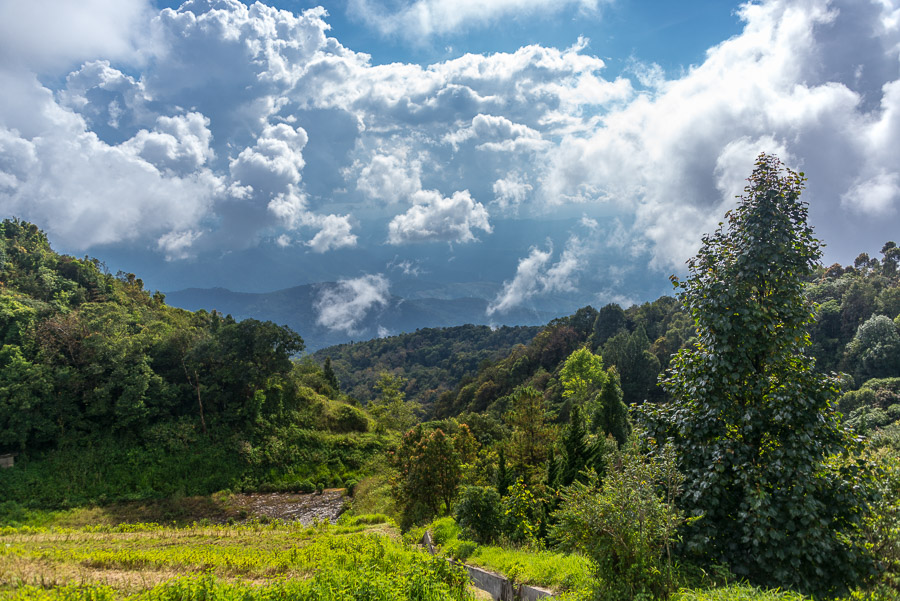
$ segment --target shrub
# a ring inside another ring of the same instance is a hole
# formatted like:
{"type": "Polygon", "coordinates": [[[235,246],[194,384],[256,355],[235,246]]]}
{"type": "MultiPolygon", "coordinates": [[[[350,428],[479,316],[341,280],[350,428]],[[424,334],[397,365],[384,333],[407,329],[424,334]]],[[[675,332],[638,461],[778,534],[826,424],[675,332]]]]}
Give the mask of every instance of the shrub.
{"type": "Polygon", "coordinates": [[[455,507],[454,514],[458,523],[462,529],[464,536],[480,543],[491,543],[500,535],[500,511],[501,497],[494,487],[467,486],[462,491],[455,507]]]}
{"type": "Polygon", "coordinates": [[[383,514],[369,514],[353,516],[345,513],[339,519],[338,523],[345,526],[368,525],[372,525],[386,523],[393,523],[393,520],[389,517],[383,514]]]}
{"type": "Polygon", "coordinates": [[[900,461],[892,449],[882,448],[875,452],[871,457],[879,467],[880,477],[875,480],[878,494],[864,523],[864,531],[867,543],[872,549],[880,564],[882,580],[885,586],[893,587],[895,594],[900,594],[900,461]]]}
{"type": "Polygon", "coordinates": [[[314,492],[316,488],[314,484],[308,479],[304,480],[305,481],[300,482],[298,486],[298,490],[303,493],[309,494],[314,492]]]}
{"type": "Polygon", "coordinates": [[[521,478],[518,478],[514,485],[510,487],[508,496],[504,497],[502,501],[502,513],[501,522],[503,534],[511,541],[515,543],[536,543],[540,525],[540,506],[531,491],[526,487],[521,478]]]}
{"type": "Polygon", "coordinates": [[[633,437],[625,450],[614,454],[606,477],[601,487],[594,473],[587,484],[576,482],[563,491],[561,507],[554,515],[557,521],[551,531],[551,536],[562,550],[582,552],[595,562],[601,600],[633,599],[640,594],[666,598],[675,588],[675,575],[670,556],[670,547],[676,538],[676,529],[683,520],[681,513],[674,504],[682,479],[675,466],[675,454],[672,446],[667,446],[657,455],[643,454],[638,447],[637,438],[633,437]]]}
{"type": "Polygon", "coordinates": [[[435,520],[430,527],[434,544],[439,545],[444,545],[450,541],[457,538],[460,532],[460,528],[452,517],[446,517],[435,520]]]}
{"type": "Polygon", "coordinates": [[[346,480],[344,484],[345,489],[347,490],[347,494],[352,497],[358,484],[357,480],[351,478],[346,480]]]}
{"type": "Polygon", "coordinates": [[[466,561],[473,552],[477,549],[478,545],[476,542],[468,540],[459,540],[457,539],[445,548],[446,553],[453,558],[459,561],[466,561]]]}
{"type": "Polygon", "coordinates": [[[337,432],[343,433],[352,432],[369,432],[369,419],[365,413],[361,409],[348,405],[341,405],[337,410],[333,418],[333,424],[332,429],[337,432]]]}

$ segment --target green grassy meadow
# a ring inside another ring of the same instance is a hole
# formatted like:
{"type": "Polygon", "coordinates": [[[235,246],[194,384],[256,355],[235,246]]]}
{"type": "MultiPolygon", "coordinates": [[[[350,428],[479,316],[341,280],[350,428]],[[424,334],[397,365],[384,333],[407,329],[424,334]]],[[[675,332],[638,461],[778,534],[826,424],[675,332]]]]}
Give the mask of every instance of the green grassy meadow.
{"type": "Polygon", "coordinates": [[[401,541],[394,526],[384,524],[316,525],[310,526],[276,521],[266,524],[255,522],[237,525],[169,527],[156,524],[125,524],[117,526],[89,526],[77,529],[30,527],[0,529],[0,599],[131,600],[240,600],[307,599],[464,600],[472,598],[464,572],[401,541]]]}

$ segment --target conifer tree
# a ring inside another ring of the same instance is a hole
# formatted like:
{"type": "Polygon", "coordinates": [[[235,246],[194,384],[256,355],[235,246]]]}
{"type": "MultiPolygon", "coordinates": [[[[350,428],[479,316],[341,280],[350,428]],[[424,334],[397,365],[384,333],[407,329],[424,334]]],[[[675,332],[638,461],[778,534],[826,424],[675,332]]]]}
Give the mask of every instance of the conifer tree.
{"type": "Polygon", "coordinates": [[[512,482],[512,479],[508,469],[503,446],[500,446],[498,453],[497,490],[501,497],[506,495],[512,482]]]}
{"type": "Polygon", "coordinates": [[[340,392],[340,385],[332,366],[331,357],[326,357],[323,368],[323,376],[325,380],[336,392],[340,392]]]}
{"type": "Polygon", "coordinates": [[[578,475],[586,466],[588,459],[588,450],[585,438],[586,434],[579,406],[574,406],[570,415],[570,422],[567,427],[563,441],[563,447],[565,452],[564,461],[559,478],[560,485],[567,486],[577,479],[578,475]]]}
{"type": "Polygon", "coordinates": [[[631,431],[631,427],[628,420],[628,410],[623,401],[623,392],[620,386],[618,372],[614,366],[608,370],[608,376],[598,395],[599,402],[592,420],[592,430],[602,435],[611,435],[619,446],[623,445],[631,431]]]}

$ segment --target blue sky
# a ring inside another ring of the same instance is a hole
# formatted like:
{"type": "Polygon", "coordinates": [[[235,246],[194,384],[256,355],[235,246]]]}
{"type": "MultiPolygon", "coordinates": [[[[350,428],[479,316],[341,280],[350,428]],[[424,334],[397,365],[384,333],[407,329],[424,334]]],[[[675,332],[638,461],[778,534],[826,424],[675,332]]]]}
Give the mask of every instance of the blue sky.
{"type": "Polygon", "coordinates": [[[37,222],[61,251],[100,257],[112,267],[141,274],[150,287],[166,291],[192,286],[264,291],[323,281],[342,281],[376,303],[380,294],[462,294],[478,288],[491,301],[488,318],[523,306],[563,312],[588,303],[647,301],[669,290],[667,276],[682,267],[735,201],[759,151],[771,152],[807,174],[811,222],[827,245],[825,261],[846,263],[898,236],[900,188],[900,0],[763,0],[758,2],[583,0],[353,0],[319,4],[297,1],[247,5],[236,0],[193,0],[183,4],[133,0],[0,0],[0,205],[2,212],[37,222]]]}

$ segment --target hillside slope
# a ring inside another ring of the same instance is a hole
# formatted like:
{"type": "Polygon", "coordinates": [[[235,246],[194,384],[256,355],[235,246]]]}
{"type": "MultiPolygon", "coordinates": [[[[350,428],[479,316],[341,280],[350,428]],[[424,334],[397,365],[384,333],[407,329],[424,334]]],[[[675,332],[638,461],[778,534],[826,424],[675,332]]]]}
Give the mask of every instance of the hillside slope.
{"type": "Polygon", "coordinates": [[[15,468],[0,470],[0,501],[59,506],[102,500],[209,493],[220,489],[295,488],[312,484],[333,485],[359,477],[363,465],[386,444],[383,436],[370,433],[370,419],[364,411],[347,403],[328,384],[315,364],[292,361],[305,345],[296,332],[267,321],[233,319],[205,311],[191,312],[166,305],[161,294],[149,294],[135,274],[106,274],[99,261],[58,255],[35,224],[6,219],[0,225],[0,454],[16,453],[15,468]]]}
{"type": "Polygon", "coordinates": [[[544,326],[525,326],[492,328],[487,326],[466,325],[448,328],[426,328],[407,334],[330,347],[318,351],[312,357],[322,365],[326,357],[332,359],[332,366],[344,392],[361,401],[369,402],[375,395],[374,385],[381,373],[388,372],[403,376],[407,381],[403,391],[410,398],[417,400],[428,410],[441,395],[453,390],[464,377],[472,377],[483,363],[497,360],[507,355],[514,346],[528,343],[542,330],[544,326]]]}

